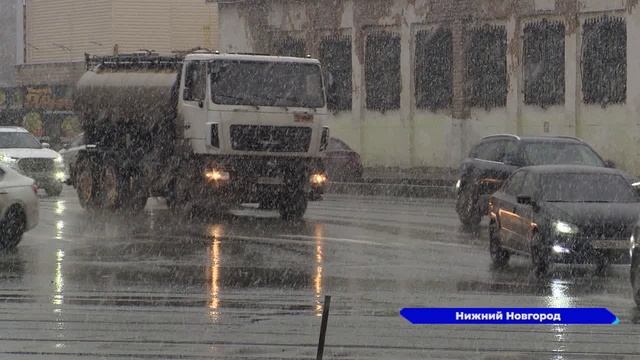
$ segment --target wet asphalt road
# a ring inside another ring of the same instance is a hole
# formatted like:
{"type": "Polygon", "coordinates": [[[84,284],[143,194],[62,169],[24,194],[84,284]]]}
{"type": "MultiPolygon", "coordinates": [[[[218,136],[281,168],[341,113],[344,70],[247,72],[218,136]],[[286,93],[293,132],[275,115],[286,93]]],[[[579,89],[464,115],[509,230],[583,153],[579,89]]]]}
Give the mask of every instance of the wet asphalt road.
{"type": "Polygon", "coordinates": [[[26,235],[15,253],[0,255],[0,359],[130,359],[315,358],[324,294],[333,295],[324,359],[374,358],[379,359],[553,359],[626,358],[640,354],[640,326],[633,323],[640,318],[631,299],[627,265],[613,266],[605,276],[597,276],[591,267],[556,266],[548,279],[538,280],[530,275],[527,258],[513,258],[507,270],[491,270],[487,248],[486,225],[477,237],[460,229],[450,200],[421,199],[415,200],[330,195],[324,202],[312,203],[303,224],[284,224],[272,213],[246,209],[224,219],[187,221],[174,217],[161,203],[151,200],[144,214],[135,218],[90,216],[81,209],[71,188],[67,188],[60,198],[41,198],[41,224],[26,235]],[[507,307],[586,306],[609,307],[621,320],[618,326],[411,326],[398,315],[399,308],[413,306],[507,307]]]}

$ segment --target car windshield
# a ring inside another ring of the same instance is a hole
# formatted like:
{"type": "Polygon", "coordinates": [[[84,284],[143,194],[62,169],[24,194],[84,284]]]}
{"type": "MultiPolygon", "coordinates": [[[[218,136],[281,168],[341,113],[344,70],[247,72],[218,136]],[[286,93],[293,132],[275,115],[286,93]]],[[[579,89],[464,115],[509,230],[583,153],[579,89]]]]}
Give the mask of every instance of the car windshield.
{"type": "Polygon", "coordinates": [[[540,179],[542,200],[552,202],[639,202],[640,200],[631,186],[625,180],[622,176],[614,174],[596,174],[574,173],[567,173],[563,174],[553,174],[545,175],[540,179]]]}
{"type": "Polygon", "coordinates": [[[38,149],[43,148],[41,144],[34,136],[29,133],[17,132],[0,132],[0,148],[27,148],[38,149]]]}
{"type": "Polygon", "coordinates": [[[308,63],[219,60],[211,63],[211,87],[213,103],[227,105],[273,106],[290,107],[320,108],[324,106],[324,96],[321,72],[318,65],[308,63]]]}
{"type": "Polygon", "coordinates": [[[525,144],[523,148],[524,156],[527,161],[528,165],[573,164],[577,165],[600,166],[604,166],[602,159],[589,147],[583,144],[562,142],[540,142],[538,143],[531,143],[525,144]]]}

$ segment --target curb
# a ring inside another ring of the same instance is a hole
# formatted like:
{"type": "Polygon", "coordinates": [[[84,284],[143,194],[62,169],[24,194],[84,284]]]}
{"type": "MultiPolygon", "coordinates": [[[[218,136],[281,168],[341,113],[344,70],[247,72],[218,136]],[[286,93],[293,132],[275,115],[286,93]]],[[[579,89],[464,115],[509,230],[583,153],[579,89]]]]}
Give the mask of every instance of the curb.
{"type": "Polygon", "coordinates": [[[377,196],[409,197],[428,198],[444,198],[448,199],[455,198],[455,195],[453,186],[417,185],[402,184],[358,183],[334,182],[329,182],[325,193],[334,194],[345,194],[354,195],[377,196]]]}

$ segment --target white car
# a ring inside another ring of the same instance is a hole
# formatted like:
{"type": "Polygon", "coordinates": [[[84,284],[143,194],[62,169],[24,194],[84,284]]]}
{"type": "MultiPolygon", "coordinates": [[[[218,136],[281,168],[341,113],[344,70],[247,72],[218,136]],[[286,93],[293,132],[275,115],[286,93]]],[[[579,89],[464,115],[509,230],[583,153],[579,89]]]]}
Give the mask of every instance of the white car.
{"type": "Polygon", "coordinates": [[[38,187],[44,189],[49,196],[56,196],[61,193],[66,175],[62,156],[56,152],[48,148],[48,144],[40,142],[24,128],[12,126],[0,126],[0,162],[5,164],[22,174],[27,176],[35,180],[38,187]]]}
{"type": "Polygon", "coordinates": [[[21,174],[4,164],[0,164],[0,250],[6,250],[16,247],[22,238],[24,232],[33,228],[38,224],[39,218],[39,200],[37,196],[37,187],[34,180],[21,174]]]}

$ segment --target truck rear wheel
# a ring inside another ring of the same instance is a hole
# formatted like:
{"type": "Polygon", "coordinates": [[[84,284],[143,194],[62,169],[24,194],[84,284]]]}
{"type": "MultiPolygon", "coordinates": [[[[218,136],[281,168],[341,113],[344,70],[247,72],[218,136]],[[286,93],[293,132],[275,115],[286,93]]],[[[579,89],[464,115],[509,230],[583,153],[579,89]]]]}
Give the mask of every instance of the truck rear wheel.
{"type": "Polygon", "coordinates": [[[79,159],[76,166],[75,177],[74,181],[76,186],[76,190],[80,205],[87,210],[92,210],[96,208],[99,193],[98,184],[93,174],[91,161],[87,158],[79,159]]]}
{"type": "Polygon", "coordinates": [[[103,208],[109,210],[116,210],[120,207],[120,203],[122,188],[117,168],[112,164],[105,164],[102,171],[101,182],[103,192],[102,205],[103,208]]]}
{"type": "Polygon", "coordinates": [[[297,221],[302,219],[305,213],[307,208],[308,200],[305,193],[302,189],[296,189],[291,193],[282,195],[279,201],[279,211],[280,215],[283,220],[292,221],[297,221]]]}

